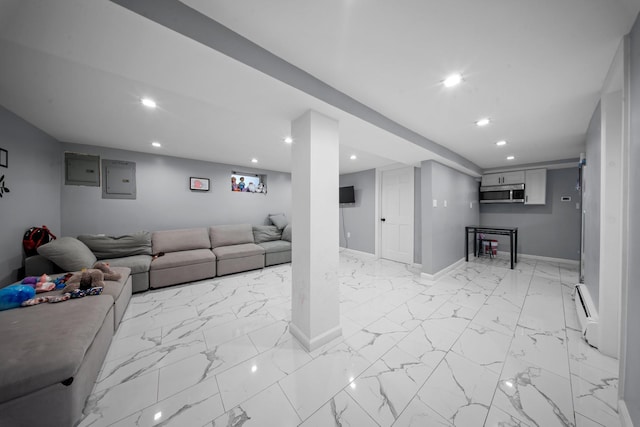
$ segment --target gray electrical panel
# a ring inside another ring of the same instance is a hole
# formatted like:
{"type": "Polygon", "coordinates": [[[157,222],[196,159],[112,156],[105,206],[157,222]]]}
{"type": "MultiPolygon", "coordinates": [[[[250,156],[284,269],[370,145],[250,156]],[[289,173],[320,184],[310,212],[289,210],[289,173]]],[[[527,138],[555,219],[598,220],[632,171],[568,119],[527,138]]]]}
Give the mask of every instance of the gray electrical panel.
{"type": "Polygon", "coordinates": [[[100,157],[95,155],[81,154],[79,153],[65,152],[65,185],[100,186],[100,157]]]}
{"type": "Polygon", "coordinates": [[[104,180],[102,188],[102,199],[136,199],[136,164],[133,162],[109,160],[102,160],[102,167],[104,180]]]}

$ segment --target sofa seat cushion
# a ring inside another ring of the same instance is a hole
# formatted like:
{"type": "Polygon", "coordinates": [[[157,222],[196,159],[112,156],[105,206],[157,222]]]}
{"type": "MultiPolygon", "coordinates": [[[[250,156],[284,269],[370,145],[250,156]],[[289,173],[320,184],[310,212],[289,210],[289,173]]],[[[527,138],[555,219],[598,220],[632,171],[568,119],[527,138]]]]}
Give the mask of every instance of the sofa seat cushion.
{"type": "Polygon", "coordinates": [[[153,260],[151,264],[151,270],[157,270],[166,269],[209,262],[215,262],[216,258],[210,249],[194,249],[196,250],[191,250],[175,252],[170,252],[153,260]]]}
{"type": "Polygon", "coordinates": [[[291,251],[291,243],[287,241],[279,240],[275,241],[269,241],[258,244],[265,249],[266,253],[270,253],[281,252],[291,251]]]}
{"type": "Polygon", "coordinates": [[[0,358],[2,365],[0,372],[0,401],[7,401],[74,377],[83,362],[86,353],[108,317],[109,327],[113,332],[113,321],[108,315],[113,306],[114,300],[110,295],[97,295],[55,303],[42,303],[36,306],[13,309],[0,312],[0,336],[2,340],[0,347],[0,358]]]}
{"type": "Polygon", "coordinates": [[[152,250],[153,254],[175,252],[199,249],[210,249],[211,245],[208,232],[206,228],[194,228],[190,229],[185,229],[158,231],[152,233],[152,250]]]}
{"type": "Polygon", "coordinates": [[[121,275],[121,278],[117,281],[111,281],[105,280],[104,283],[103,294],[112,296],[114,300],[118,300],[122,292],[131,273],[131,269],[124,267],[116,267],[111,265],[112,270],[121,275]]]}
{"type": "Polygon", "coordinates": [[[244,244],[218,247],[213,249],[213,252],[218,260],[222,260],[239,258],[252,256],[257,255],[264,255],[265,249],[260,246],[253,243],[246,243],[244,244]]]}
{"type": "Polygon", "coordinates": [[[126,267],[130,269],[132,274],[144,273],[149,271],[152,259],[151,255],[135,255],[121,258],[105,259],[101,261],[108,263],[112,268],[117,267],[126,267]]]}

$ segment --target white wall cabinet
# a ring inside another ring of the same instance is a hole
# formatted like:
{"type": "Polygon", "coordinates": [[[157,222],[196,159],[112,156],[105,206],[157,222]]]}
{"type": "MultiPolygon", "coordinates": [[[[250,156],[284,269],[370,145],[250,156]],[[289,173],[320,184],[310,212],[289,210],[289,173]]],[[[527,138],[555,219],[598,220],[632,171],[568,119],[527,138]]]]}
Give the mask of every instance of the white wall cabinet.
{"type": "Polygon", "coordinates": [[[486,174],[482,176],[481,183],[482,186],[509,185],[512,184],[520,184],[525,183],[525,171],[512,171],[510,172],[505,172],[486,174]]]}
{"type": "Polygon", "coordinates": [[[542,205],[546,204],[546,169],[533,169],[525,171],[525,205],[542,205]]]}

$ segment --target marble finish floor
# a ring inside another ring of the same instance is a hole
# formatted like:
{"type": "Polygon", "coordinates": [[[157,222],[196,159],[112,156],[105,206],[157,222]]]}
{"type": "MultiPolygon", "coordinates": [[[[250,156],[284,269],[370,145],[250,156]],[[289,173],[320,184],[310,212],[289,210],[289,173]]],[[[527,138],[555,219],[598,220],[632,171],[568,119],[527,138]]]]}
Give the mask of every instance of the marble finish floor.
{"type": "Polygon", "coordinates": [[[291,294],[291,266],[285,265],[134,295],[111,346],[79,426],[307,426],[617,426],[617,361],[602,355],[581,340],[571,289],[577,281],[577,266],[522,258],[513,271],[505,258],[481,258],[463,264],[437,281],[426,281],[414,267],[343,251],[340,256],[340,294],[342,337],[308,354],[289,333],[291,294]]]}

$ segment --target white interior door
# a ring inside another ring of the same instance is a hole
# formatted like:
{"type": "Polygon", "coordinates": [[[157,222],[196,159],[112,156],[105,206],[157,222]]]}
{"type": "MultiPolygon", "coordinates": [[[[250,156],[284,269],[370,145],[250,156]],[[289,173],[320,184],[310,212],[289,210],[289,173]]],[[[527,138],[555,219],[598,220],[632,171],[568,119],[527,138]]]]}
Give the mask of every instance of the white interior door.
{"type": "Polygon", "coordinates": [[[388,259],[409,264],[413,262],[414,199],[414,167],[404,167],[399,169],[385,170],[381,172],[380,234],[381,238],[380,246],[382,258],[388,259]]]}

